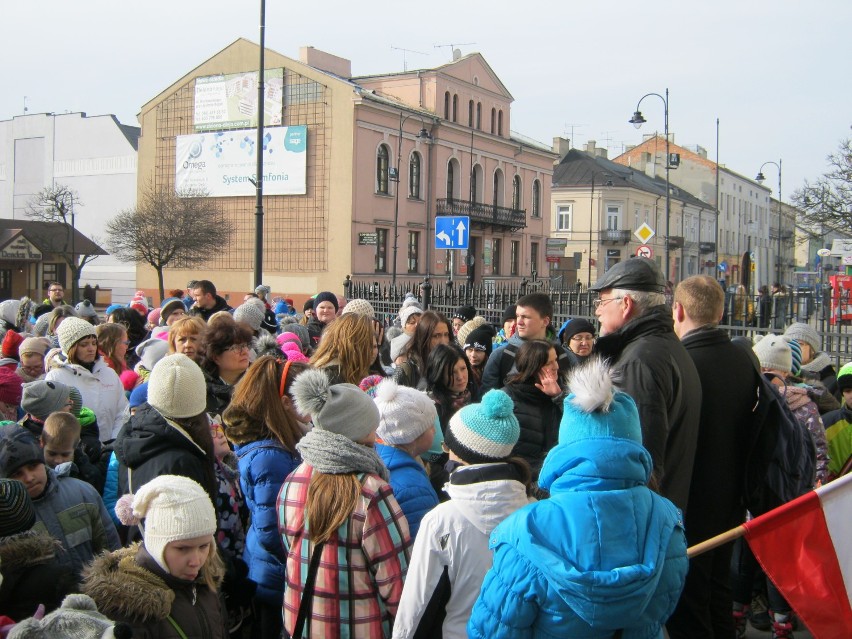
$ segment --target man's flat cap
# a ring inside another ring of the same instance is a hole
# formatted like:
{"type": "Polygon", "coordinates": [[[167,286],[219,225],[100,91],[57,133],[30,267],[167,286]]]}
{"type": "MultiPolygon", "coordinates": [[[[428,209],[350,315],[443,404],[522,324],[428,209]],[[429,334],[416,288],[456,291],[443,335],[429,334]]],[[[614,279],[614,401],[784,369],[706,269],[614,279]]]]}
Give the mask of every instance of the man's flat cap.
{"type": "Polygon", "coordinates": [[[600,291],[608,289],[620,289],[664,293],[666,286],[665,276],[655,262],[647,258],[639,257],[633,257],[617,264],[611,268],[590,288],[594,291],[600,291]]]}

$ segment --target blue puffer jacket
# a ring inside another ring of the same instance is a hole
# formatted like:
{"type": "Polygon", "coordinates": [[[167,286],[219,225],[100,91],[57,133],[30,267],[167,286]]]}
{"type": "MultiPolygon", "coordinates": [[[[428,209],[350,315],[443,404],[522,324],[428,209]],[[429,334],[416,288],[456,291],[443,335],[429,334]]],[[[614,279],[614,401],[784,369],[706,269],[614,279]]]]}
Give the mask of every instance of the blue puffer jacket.
{"type": "Polygon", "coordinates": [[[681,513],[671,502],[644,487],[653,465],[646,449],[630,440],[600,437],[557,446],[547,455],[540,476],[540,486],[550,490],[551,498],[516,511],[494,530],[489,544],[494,553],[493,567],[487,574],[467,627],[470,637],[524,637],[590,639],[610,639],[616,630],[624,629],[623,639],[662,638],[662,625],[676,607],[688,567],[681,513]]]}
{"type": "Polygon", "coordinates": [[[300,457],[290,452],[277,440],[265,439],[234,446],[237,457],[241,487],[251,514],[251,524],[247,533],[243,559],[249,568],[249,578],[257,584],[256,596],[263,602],[275,606],[282,605],[285,580],[286,555],[279,535],[276,505],[278,493],[286,478],[301,462],[300,457]]]}
{"type": "Polygon", "coordinates": [[[396,499],[408,522],[411,539],[414,540],[424,515],[439,504],[438,496],[432,486],[425,468],[406,452],[398,448],[381,444],[376,444],[376,450],[386,465],[390,473],[390,484],[396,499]]]}

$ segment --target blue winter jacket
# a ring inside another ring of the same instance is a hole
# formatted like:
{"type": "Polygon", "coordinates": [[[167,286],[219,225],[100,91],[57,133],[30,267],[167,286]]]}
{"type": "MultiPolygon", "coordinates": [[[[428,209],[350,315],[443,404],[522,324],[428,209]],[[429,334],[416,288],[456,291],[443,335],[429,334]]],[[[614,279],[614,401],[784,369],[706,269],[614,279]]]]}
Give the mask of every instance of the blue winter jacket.
{"type": "Polygon", "coordinates": [[[111,452],[107,469],[103,494],[103,500],[107,511],[116,527],[122,525],[115,512],[115,506],[119,496],[118,491],[119,462],[115,452],[111,452]]]}
{"type": "Polygon", "coordinates": [[[552,493],[550,498],[516,511],[495,529],[489,542],[494,554],[493,567],[487,574],[467,627],[470,636],[483,638],[520,637],[591,639],[610,639],[618,629],[624,629],[623,639],[662,639],[662,627],[678,601],[687,570],[686,544],[680,512],[671,502],[644,487],[653,465],[649,454],[643,447],[628,440],[600,437],[557,446],[546,456],[538,482],[552,493]]]}
{"type": "Polygon", "coordinates": [[[242,491],[251,514],[251,523],[247,533],[243,559],[249,568],[249,578],[257,584],[256,597],[265,603],[275,606],[282,606],[285,578],[286,555],[279,535],[276,503],[279,491],[286,478],[301,462],[300,457],[290,452],[278,440],[267,439],[235,445],[242,491]]]}
{"type": "Polygon", "coordinates": [[[404,450],[381,444],[376,444],[376,450],[386,465],[390,473],[390,484],[396,499],[408,522],[411,540],[414,540],[424,515],[439,504],[439,499],[432,486],[425,468],[404,450]]]}

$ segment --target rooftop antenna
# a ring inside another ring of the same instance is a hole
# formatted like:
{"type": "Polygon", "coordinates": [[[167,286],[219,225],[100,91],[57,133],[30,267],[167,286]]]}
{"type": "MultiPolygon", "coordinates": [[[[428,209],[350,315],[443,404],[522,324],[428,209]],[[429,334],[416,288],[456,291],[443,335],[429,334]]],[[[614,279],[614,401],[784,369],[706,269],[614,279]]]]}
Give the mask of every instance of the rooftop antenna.
{"type": "Polygon", "coordinates": [[[574,144],[575,140],[575,128],[587,126],[585,124],[571,123],[565,123],[563,130],[563,135],[568,136],[569,144],[570,148],[579,148],[574,144]]]}
{"type": "Polygon", "coordinates": [[[468,42],[466,43],[454,43],[434,45],[433,44],[434,48],[450,48],[452,53],[452,60],[454,61],[460,58],[461,54],[460,50],[455,47],[462,46],[472,46],[476,44],[475,42],[468,42]]]}
{"type": "Polygon", "coordinates": [[[398,50],[403,52],[404,71],[408,71],[407,64],[407,53],[415,53],[421,55],[427,55],[426,53],[414,50],[398,47],[391,45],[391,50],[398,50]]]}

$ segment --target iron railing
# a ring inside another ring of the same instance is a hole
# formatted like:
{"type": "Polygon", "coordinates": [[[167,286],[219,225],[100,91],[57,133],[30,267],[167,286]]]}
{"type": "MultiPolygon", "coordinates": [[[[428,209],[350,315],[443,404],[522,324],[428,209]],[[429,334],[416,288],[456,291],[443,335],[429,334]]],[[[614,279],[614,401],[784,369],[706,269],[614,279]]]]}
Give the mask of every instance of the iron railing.
{"type": "Polygon", "coordinates": [[[505,207],[464,200],[443,198],[437,200],[436,214],[440,216],[469,216],[472,222],[494,225],[515,231],[526,227],[526,214],[524,210],[505,207]]]}

